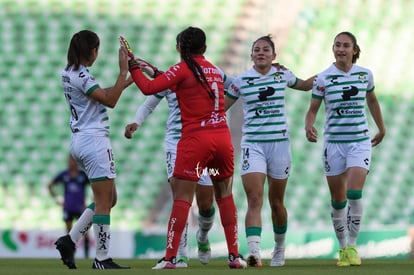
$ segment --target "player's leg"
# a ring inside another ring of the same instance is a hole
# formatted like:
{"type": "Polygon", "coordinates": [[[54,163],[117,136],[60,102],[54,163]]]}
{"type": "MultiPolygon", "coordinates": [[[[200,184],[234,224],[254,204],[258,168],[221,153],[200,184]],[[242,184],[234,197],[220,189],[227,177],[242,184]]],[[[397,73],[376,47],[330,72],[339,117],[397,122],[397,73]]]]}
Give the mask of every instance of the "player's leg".
{"type": "MultiPolygon", "coordinates": [[[[166,159],[166,167],[168,179],[171,189],[172,194],[174,194],[174,180],[173,173],[175,165],[176,156],[177,142],[176,140],[168,139],[168,137],[165,141],[166,159]]],[[[176,265],[177,268],[184,268],[188,267],[189,260],[188,243],[187,236],[188,238],[188,222],[187,222],[182,233],[178,250],[177,254],[176,265]]]]}
{"type": "Polygon", "coordinates": [[[215,198],[216,200],[220,215],[221,223],[223,227],[229,254],[228,263],[229,268],[246,268],[247,265],[243,258],[239,253],[238,240],[238,232],[237,211],[232,192],[234,168],[234,152],[230,134],[229,132],[222,135],[211,135],[209,138],[214,141],[212,142],[215,153],[214,158],[206,166],[216,172],[214,175],[210,175],[213,182],[215,198]]]}
{"type": "MultiPolygon", "coordinates": [[[[188,261],[189,263],[188,254],[188,243],[187,239],[188,229],[188,223],[187,221],[184,228],[181,236],[179,245],[177,253],[176,266],[178,268],[184,268],[188,267],[188,261]]],[[[174,178],[172,175],[172,170],[171,172],[171,176],[168,180],[171,188],[172,196],[174,193],[174,178]]],[[[175,153],[174,155],[174,162],[175,160],[175,153]]],[[[174,165],[172,165],[173,169],[174,165]]]]}
{"type": "Polygon", "coordinates": [[[245,230],[247,242],[249,249],[249,253],[247,260],[248,265],[252,267],[261,267],[262,265],[260,251],[261,242],[262,224],[261,212],[263,204],[264,186],[267,170],[267,162],[265,156],[265,149],[263,145],[255,143],[244,143],[240,146],[242,147],[241,164],[241,176],[244,189],[247,199],[247,209],[245,217],[245,230]]]}
{"type": "MultiPolygon", "coordinates": [[[[84,258],[88,258],[89,256],[89,244],[88,231],[92,223],[91,220],[92,220],[92,216],[91,214],[90,220],[85,229],[83,235],[84,239],[83,239],[84,257],[84,258]]],[[[71,220],[69,232],[72,227],[72,221],[76,219],[77,221],[80,220],[83,213],[86,209],[82,212],[74,212],[71,220]]],[[[94,210],[94,203],[93,206],[89,205],[88,207],[92,207],[94,210]]]]}
{"type": "Polygon", "coordinates": [[[231,268],[246,268],[247,264],[239,253],[238,246],[238,231],[237,216],[237,212],[234,200],[232,193],[232,177],[231,177],[220,180],[213,179],[215,195],[216,200],[220,214],[221,222],[224,230],[228,251],[229,258],[228,265],[231,268]]]}
{"type": "Polygon", "coordinates": [[[331,217],[334,230],[336,236],[339,244],[339,248],[337,266],[349,266],[345,251],[347,244],[347,214],[346,185],[345,183],[346,179],[346,174],[344,173],[337,176],[326,176],[331,195],[331,217]]]}
{"type": "Polygon", "coordinates": [[[69,232],[69,234],[72,240],[76,243],[85,235],[92,225],[92,218],[94,214],[95,204],[96,203],[91,203],[82,213],[77,221],[73,226],[69,232]]]}
{"type": "Polygon", "coordinates": [[[361,221],[363,213],[363,208],[362,193],[363,187],[366,177],[368,171],[364,168],[358,167],[352,167],[348,169],[347,175],[348,185],[348,189],[346,192],[348,203],[347,222],[349,234],[348,237],[348,242],[346,250],[347,255],[350,265],[357,266],[361,265],[361,259],[358,254],[356,242],[359,234],[361,221]]]}
{"type": "Polygon", "coordinates": [[[176,269],[176,259],[181,238],[182,235],[187,222],[188,215],[194,195],[196,186],[196,181],[186,180],[182,179],[174,178],[174,189],[173,204],[170,216],[168,223],[167,234],[167,240],[165,256],[152,268],[155,269],[176,269]]]}
{"type": "Polygon", "coordinates": [[[242,175],[242,181],[244,189],[247,199],[247,209],[245,217],[245,230],[247,242],[249,250],[249,254],[247,258],[247,262],[249,266],[254,267],[260,267],[262,266],[260,250],[261,244],[262,222],[261,213],[263,202],[264,188],[264,184],[266,176],[265,174],[256,172],[252,172],[247,174],[242,175]]]}
{"type": "Polygon", "coordinates": [[[284,203],[284,196],[288,179],[277,179],[268,177],[269,188],[268,193],[269,205],[270,203],[274,237],[275,241],[275,245],[270,266],[283,266],[285,263],[285,243],[287,228],[287,224],[288,218],[286,209],[284,203]]]}
{"type": "Polygon", "coordinates": [[[67,234],[68,233],[69,233],[72,227],[73,221],[73,217],[71,216],[67,216],[69,217],[64,217],[65,226],[67,234]]]}
{"type": "Polygon", "coordinates": [[[110,221],[110,211],[112,207],[116,202],[117,198],[114,179],[107,178],[106,180],[92,181],[91,184],[95,202],[95,212],[92,218],[92,223],[93,231],[96,242],[96,248],[95,259],[92,268],[95,269],[128,269],[131,267],[121,266],[113,261],[109,254],[111,236],[110,221]]]}
{"type": "Polygon", "coordinates": [[[55,243],[56,247],[60,254],[63,262],[69,269],[76,269],[76,263],[75,265],[74,255],[76,251],[76,241],[72,240],[69,234],[70,230],[71,230],[72,220],[73,218],[72,213],[64,209],[63,212],[63,217],[66,227],[66,232],[68,232],[69,233],[57,239],[55,243]]]}
{"type": "Polygon", "coordinates": [[[89,258],[90,244],[90,240],[88,232],[85,232],[84,237],[84,256],[85,258],[89,258]]]}
{"type": "Polygon", "coordinates": [[[346,194],[348,202],[348,214],[347,218],[349,235],[348,236],[347,255],[350,265],[354,265],[358,266],[361,265],[361,258],[359,257],[356,244],[360,229],[360,226],[363,214],[363,202],[362,193],[368,172],[370,167],[372,148],[370,140],[368,140],[360,143],[348,145],[347,166],[348,167],[347,174],[347,189],[346,194]]]}
{"type": "Polygon", "coordinates": [[[323,166],[331,197],[331,203],[330,214],[335,234],[337,238],[339,246],[337,266],[349,266],[349,262],[346,256],[347,237],[348,233],[347,224],[347,215],[346,180],[346,149],[343,144],[331,143],[325,143],[323,153],[323,166]]]}
{"type": "Polygon", "coordinates": [[[274,236],[275,241],[275,245],[270,266],[283,266],[285,263],[285,243],[288,221],[288,217],[284,202],[284,198],[292,161],[289,141],[282,141],[264,146],[265,154],[268,158],[268,197],[269,204],[271,209],[271,213],[274,236]]]}
{"type": "Polygon", "coordinates": [[[213,204],[214,200],[214,188],[211,180],[208,174],[204,173],[200,179],[197,186],[196,191],[196,197],[197,205],[199,210],[198,217],[198,222],[199,228],[197,231],[196,237],[198,246],[198,256],[201,263],[206,264],[210,261],[211,255],[211,250],[209,241],[208,237],[208,233],[212,227],[214,222],[215,213],[215,209],[213,204]]]}

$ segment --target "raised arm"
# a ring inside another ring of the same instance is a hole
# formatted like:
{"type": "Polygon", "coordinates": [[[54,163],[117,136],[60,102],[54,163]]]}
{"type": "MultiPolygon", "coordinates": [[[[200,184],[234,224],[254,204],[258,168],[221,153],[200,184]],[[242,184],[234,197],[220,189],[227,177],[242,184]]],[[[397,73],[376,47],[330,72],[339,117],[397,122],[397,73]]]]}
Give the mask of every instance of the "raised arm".
{"type": "Polygon", "coordinates": [[[111,108],[115,107],[121,95],[123,90],[132,83],[132,78],[127,78],[128,70],[128,56],[121,46],[118,53],[119,55],[119,73],[116,81],[114,86],[105,89],[99,88],[95,89],[90,95],[90,97],[103,104],[111,108]]]}

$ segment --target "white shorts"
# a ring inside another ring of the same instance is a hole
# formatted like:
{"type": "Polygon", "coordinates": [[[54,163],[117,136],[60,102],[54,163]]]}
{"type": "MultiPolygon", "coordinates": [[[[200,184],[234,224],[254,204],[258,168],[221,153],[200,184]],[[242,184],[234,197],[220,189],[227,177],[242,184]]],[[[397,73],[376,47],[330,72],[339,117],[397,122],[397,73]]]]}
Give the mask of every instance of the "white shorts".
{"type": "Polygon", "coordinates": [[[345,172],[348,168],[353,167],[361,167],[369,170],[370,166],[372,148],[370,139],[365,141],[350,143],[324,143],[323,156],[322,156],[324,171],[326,176],[334,176],[339,175],[345,172]]]}
{"type": "Polygon", "coordinates": [[[88,135],[81,135],[75,132],[72,136],[70,147],[70,152],[79,165],[85,172],[91,182],[96,181],[104,180],[108,178],[112,179],[116,178],[115,163],[113,156],[111,143],[109,137],[88,135]]]}
{"type": "Polygon", "coordinates": [[[241,167],[240,172],[242,176],[249,173],[257,172],[265,174],[275,179],[285,179],[289,177],[292,162],[291,158],[290,141],[281,141],[283,142],[261,143],[249,143],[245,142],[241,144],[241,167]]]}
{"type": "MultiPolygon", "coordinates": [[[[177,145],[178,141],[172,141],[166,140],[165,144],[166,162],[166,167],[168,179],[170,179],[173,175],[176,157],[176,153],[177,145]]],[[[206,167],[201,174],[199,179],[198,184],[205,186],[212,186],[213,184],[211,179],[208,173],[207,167],[206,167]]]]}

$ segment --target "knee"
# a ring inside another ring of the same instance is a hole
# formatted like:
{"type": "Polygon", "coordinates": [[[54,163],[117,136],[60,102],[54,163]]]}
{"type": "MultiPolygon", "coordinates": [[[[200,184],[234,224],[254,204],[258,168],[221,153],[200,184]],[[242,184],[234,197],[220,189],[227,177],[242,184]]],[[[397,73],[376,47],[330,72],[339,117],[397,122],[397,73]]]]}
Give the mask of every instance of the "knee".
{"type": "Polygon", "coordinates": [[[263,203],[263,198],[259,195],[252,195],[248,196],[248,204],[249,208],[261,208],[263,203]]]}
{"type": "Polygon", "coordinates": [[[285,209],[284,203],[283,200],[275,199],[274,199],[270,201],[270,207],[275,211],[283,209],[285,209]]]}
{"type": "Polygon", "coordinates": [[[204,199],[202,200],[197,200],[197,205],[200,211],[206,213],[211,212],[211,211],[213,207],[213,200],[209,199],[208,200],[204,199]]]}

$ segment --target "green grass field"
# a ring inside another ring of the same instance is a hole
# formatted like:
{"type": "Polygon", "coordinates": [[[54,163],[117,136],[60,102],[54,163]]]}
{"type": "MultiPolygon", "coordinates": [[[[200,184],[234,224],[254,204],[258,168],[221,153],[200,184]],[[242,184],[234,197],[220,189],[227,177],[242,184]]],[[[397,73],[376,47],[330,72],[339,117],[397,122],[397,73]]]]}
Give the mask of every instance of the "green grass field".
{"type": "Polygon", "coordinates": [[[100,271],[91,269],[92,259],[87,260],[81,259],[77,260],[78,270],[69,270],[63,265],[59,259],[0,259],[0,274],[27,275],[42,275],[71,274],[84,275],[99,272],[109,272],[112,274],[141,274],[146,275],[166,273],[170,274],[174,273],[182,275],[223,274],[233,274],[237,273],[250,274],[266,274],[271,272],[272,274],[307,275],[338,275],[342,274],[363,275],[385,275],[394,274],[403,275],[414,274],[414,260],[402,259],[403,260],[387,259],[377,259],[363,260],[362,266],[356,267],[335,267],[335,260],[287,260],[285,266],[281,267],[269,267],[269,260],[263,260],[264,267],[259,269],[257,268],[248,268],[245,270],[232,270],[228,268],[224,259],[218,259],[214,260],[207,265],[202,265],[195,259],[190,260],[190,267],[185,269],[169,270],[152,270],[151,268],[156,262],[156,260],[148,260],[128,259],[116,260],[119,264],[132,266],[131,270],[116,270],[100,271]]]}

